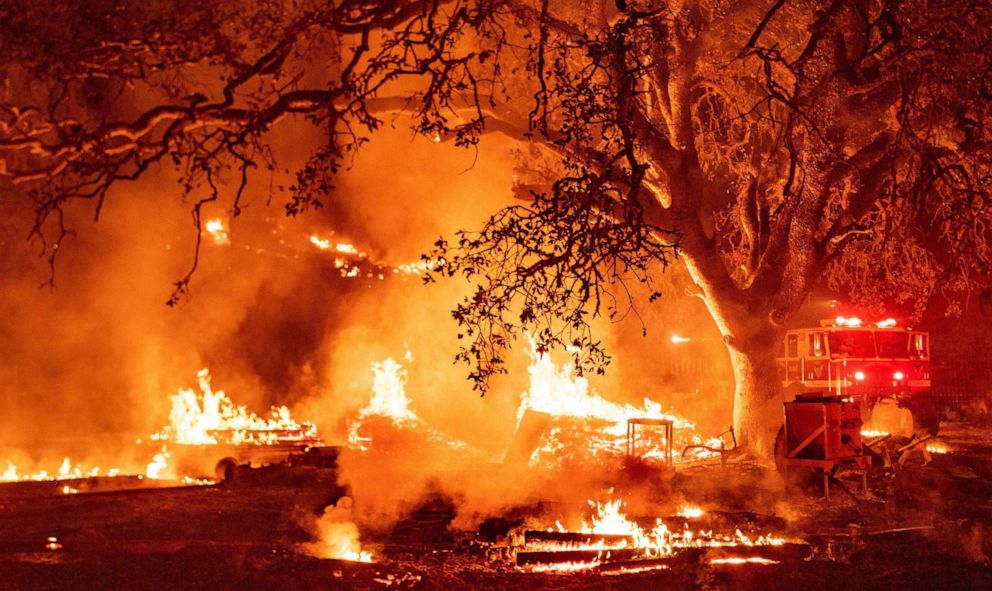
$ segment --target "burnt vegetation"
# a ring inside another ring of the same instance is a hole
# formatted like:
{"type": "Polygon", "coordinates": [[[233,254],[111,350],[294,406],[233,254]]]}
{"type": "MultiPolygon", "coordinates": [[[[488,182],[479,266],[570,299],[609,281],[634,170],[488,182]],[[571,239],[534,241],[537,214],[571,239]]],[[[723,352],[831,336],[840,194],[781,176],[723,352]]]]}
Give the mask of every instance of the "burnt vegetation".
{"type": "MultiPolygon", "coordinates": [[[[378,127],[403,111],[417,134],[471,148],[491,132],[521,141],[515,202],[495,214],[482,229],[435,244],[433,275],[464,275],[479,288],[454,311],[467,342],[460,355],[480,390],[503,368],[503,352],[526,330],[545,348],[572,346],[582,372],[601,371],[608,358],[588,326],[597,313],[619,320],[659,294],[650,277],[675,258],[684,263],[726,341],[736,376],[735,420],[741,439],[767,444],[779,386],[772,358],[785,324],[821,280],[867,304],[902,303],[917,313],[936,294],[956,306],[987,286],[989,266],[990,107],[992,99],[992,8],[983,3],[899,0],[653,2],[477,1],[200,2],[161,0],[150,2],[10,2],[0,9],[0,66],[5,84],[0,102],[0,180],[9,199],[29,204],[36,213],[32,234],[52,263],[71,232],[63,215],[68,207],[87,206],[97,218],[112,189],[161,165],[176,168],[182,179],[176,194],[189,201],[198,246],[203,205],[220,200],[236,217],[248,182],[283,169],[267,135],[283,121],[305,119],[326,134],[284,194],[286,214],[298,215],[332,198],[336,175],[378,127]]],[[[187,295],[199,255],[167,301],[173,305],[187,295]]]]}

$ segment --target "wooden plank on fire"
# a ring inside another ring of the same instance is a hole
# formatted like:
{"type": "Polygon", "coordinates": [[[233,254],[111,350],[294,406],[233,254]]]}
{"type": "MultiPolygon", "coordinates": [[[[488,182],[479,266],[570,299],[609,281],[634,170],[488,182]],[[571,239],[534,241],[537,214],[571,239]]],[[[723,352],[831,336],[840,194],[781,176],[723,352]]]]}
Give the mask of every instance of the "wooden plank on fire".
{"type": "Polygon", "coordinates": [[[582,544],[597,544],[618,545],[624,543],[632,544],[634,540],[633,537],[625,535],[601,534],[574,532],[527,530],[524,535],[525,542],[548,542],[582,544]]]}
{"type": "Polygon", "coordinates": [[[671,566],[697,563],[703,555],[704,548],[689,548],[681,551],[674,555],[654,558],[646,558],[638,560],[619,560],[599,563],[594,569],[599,572],[605,572],[620,571],[624,569],[655,568],[659,568],[665,566],[671,566]]]}
{"type": "Polygon", "coordinates": [[[751,559],[756,558],[775,560],[781,562],[808,560],[812,553],[811,545],[804,543],[787,543],[778,545],[756,545],[752,546],[744,545],[710,547],[706,549],[706,560],[737,558],[751,559]]]}
{"type": "Polygon", "coordinates": [[[811,545],[803,543],[787,543],[778,545],[740,545],[677,549],[673,555],[658,557],[656,551],[646,548],[625,548],[610,550],[524,551],[517,553],[517,566],[595,562],[615,568],[619,565],[634,566],[672,564],[698,561],[701,554],[708,560],[733,559],[763,559],[785,562],[806,560],[812,553],[811,545]]]}
{"type": "Polygon", "coordinates": [[[644,559],[648,557],[646,549],[636,548],[624,548],[611,550],[573,550],[551,551],[528,551],[518,552],[516,562],[518,566],[522,566],[543,564],[547,565],[577,562],[591,562],[624,561],[644,559]]]}

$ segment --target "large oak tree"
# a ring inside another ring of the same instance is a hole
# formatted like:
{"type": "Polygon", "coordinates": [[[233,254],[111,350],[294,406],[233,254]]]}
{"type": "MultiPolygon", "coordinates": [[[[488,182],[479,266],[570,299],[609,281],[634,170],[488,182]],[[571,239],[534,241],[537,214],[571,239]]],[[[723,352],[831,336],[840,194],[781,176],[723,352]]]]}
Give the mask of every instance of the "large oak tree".
{"type": "MultiPolygon", "coordinates": [[[[112,186],[141,177],[152,165],[174,165],[183,176],[199,235],[201,205],[220,199],[237,215],[244,187],[257,172],[278,165],[268,134],[284,120],[304,118],[326,133],[286,198],[286,211],[294,216],[330,197],[340,164],[392,113],[407,112],[416,132],[470,147],[492,132],[520,140],[517,202],[496,213],[483,228],[436,244],[433,276],[462,274],[479,285],[455,311],[467,342],[461,353],[480,389],[502,368],[503,351],[526,329],[546,347],[573,346],[580,370],[600,370],[607,359],[588,328],[597,313],[618,318],[656,294],[651,278],[675,258],[684,264],[725,340],[736,379],[734,422],[741,439],[767,450],[780,413],[774,356],[786,323],[820,281],[868,303],[883,298],[922,303],[939,290],[954,298],[988,281],[990,114],[992,99],[992,9],[983,3],[942,0],[551,1],[547,0],[243,1],[147,0],[143,2],[72,2],[10,2],[0,9],[0,64],[5,82],[0,109],[0,177],[7,199],[30,199],[37,214],[34,235],[53,257],[66,235],[63,212],[89,201],[98,213],[112,186]]],[[[189,287],[189,274],[178,281],[172,303],[189,287]]]]}

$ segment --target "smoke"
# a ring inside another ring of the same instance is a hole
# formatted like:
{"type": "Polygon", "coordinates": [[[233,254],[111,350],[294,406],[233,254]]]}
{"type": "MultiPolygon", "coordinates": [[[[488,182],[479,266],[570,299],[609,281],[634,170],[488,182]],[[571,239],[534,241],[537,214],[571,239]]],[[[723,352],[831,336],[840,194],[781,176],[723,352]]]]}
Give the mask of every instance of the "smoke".
{"type": "MultiPolygon", "coordinates": [[[[305,545],[305,549],[315,556],[321,558],[333,558],[369,562],[372,558],[371,553],[362,550],[359,528],[351,521],[352,501],[350,497],[342,497],[333,505],[326,508],[322,516],[317,520],[312,533],[317,542],[305,545]]],[[[302,527],[309,528],[312,524],[303,522],[302,527]]]]}
{"type": "MultiPolygon", "coordinates": [[[[224,204],[206,206],[203,219],[221,219],[229,236],[228,245],[205,240],[190,299],[174,310],[163,305],[173,282],[185,273],[192,259],[194,234],[187,202],[179,201],[175,176],[167,170],[113,191],[97,224],[87,206],[69,212],[69,223],[76,231],[59,254],[55,290],[37,288],[47,274],[46,261],[35,256],[37,247],[24,241],[32,212],[13,211],[3,232],[1,305],[7,313],[0,335],[1,462],[9,457],[21,466],[56,466],[71,449],[74,462],[143,469],[149,458],[134,450],[133,440],[157,431],[168,419],[170,393],[195,384],[196,372],[205,366],[234,401],[262,414],[273,404],[290,404],[294,417],[315,422],[326,442],[342,443],[348,435],[348,421],[368,401],[373,385],[372,363],[411,352],[405,387],[418,418],[448,440],[464,443],[460,449],[418,433],[383,428],[369,454],[342,453],[342,479],[356,500],[355,520],[361,524],[394,522],[426,495],[441,494],[459,501],[461,522],[468,523],[512,505],[548,495],[579,502],[609,487],[615,475],[591,469],[565,478],[500,462],[513,436],[520,393],[528,389],[525,343],[510,355],[507,375],[483,398],[471,390],[465,366],[451,364],[459,343],[450,310],[470,287],[457,280],[426,286],[414,275],[342,277],[332,255],[315,248],[308,238],[318,235],[353,244],[385,267],[416,261],[439,236],[480,226],[489,214],[509,203],[513,169],[510,145],[495,138],[474,151],[411,137],[405,129],[386,129],[376,134],[342,177],[326,208],[291,220],[279,208],[291,179],[280,173],[253,175],[241,216],[232,219],[224,204]]],[[[597,322],[615,359],[607,376],[591,378],[594,387],[609,400],[638,404],[646,397],[663,402],[713,434],[729,423],[723,350],[710,321],[675,279],[661,304],[640,308],[649,336],[633,316],[621,323],[597,322]],[[670,344],[671,327],[694,338],[689,355],[670,344]],[[713,387],[696,393],[690,386],[710,380],[713,387]]],[[[307,156],[311,138],[303,128],[288,126],[274,138],[275,149],[290,170],[307,156]]]]}

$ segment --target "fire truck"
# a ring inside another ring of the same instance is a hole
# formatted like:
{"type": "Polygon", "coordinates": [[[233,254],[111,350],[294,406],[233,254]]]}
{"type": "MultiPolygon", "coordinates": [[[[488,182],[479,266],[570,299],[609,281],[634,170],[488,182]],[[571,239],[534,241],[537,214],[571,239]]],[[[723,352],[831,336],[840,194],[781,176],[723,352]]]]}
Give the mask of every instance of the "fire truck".
{"type": "Polygon", "coordinates": [[[899,326],[893,318],[867,324],[858,318],[839,317],[820,322],[820,327],[789,330],[785,335],[777,362],[778,374],[788,394],[818,394],[848,398],[860,404],[863,416],[868,417],[880,400],[892,400],[912,413],[916,428],[935,431],[935,413],[930,410],[929,392],[931,387],[929,337],[927,332],[899,326]]]}

